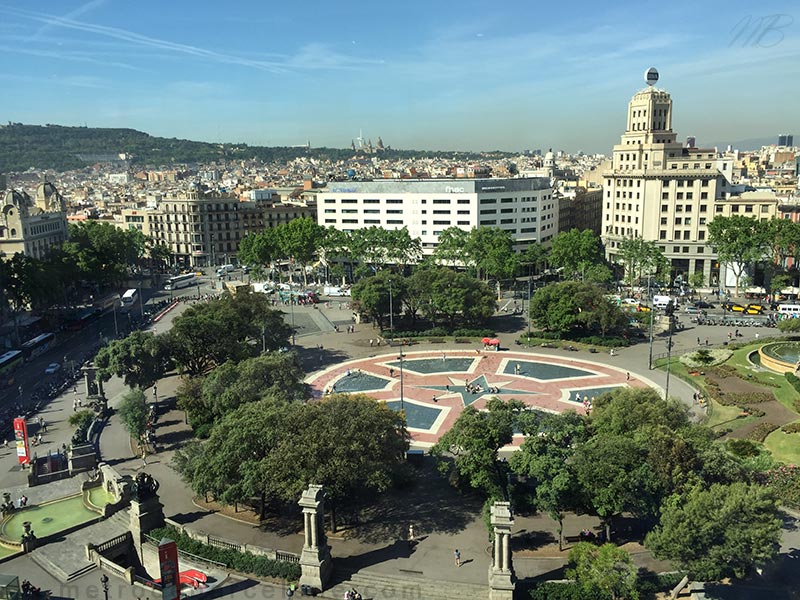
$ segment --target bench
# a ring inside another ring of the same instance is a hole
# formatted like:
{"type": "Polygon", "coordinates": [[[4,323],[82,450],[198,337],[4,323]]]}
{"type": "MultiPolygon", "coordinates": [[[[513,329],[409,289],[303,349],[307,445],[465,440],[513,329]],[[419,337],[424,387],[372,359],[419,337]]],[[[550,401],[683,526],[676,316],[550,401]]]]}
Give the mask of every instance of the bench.
{"type": "Polygon", "coordinates": [[[455,343],[460,344],[471,343],[471,340],[467,338],[455,338],[455,343]]]}
{"type": "Polygon", "coordinates": [[[583,541],[585,541],[584,536],[578,535],[574,535],[572,536],[564,536],[564,541],[567,543],[577,543],[583,541]]]}
{"type": "Polygon", "coordinates": [[[446,341],[440,338],[429,338],[429,340],[428,341],[433,344],[439,343],[443,343],[446,341]]]}

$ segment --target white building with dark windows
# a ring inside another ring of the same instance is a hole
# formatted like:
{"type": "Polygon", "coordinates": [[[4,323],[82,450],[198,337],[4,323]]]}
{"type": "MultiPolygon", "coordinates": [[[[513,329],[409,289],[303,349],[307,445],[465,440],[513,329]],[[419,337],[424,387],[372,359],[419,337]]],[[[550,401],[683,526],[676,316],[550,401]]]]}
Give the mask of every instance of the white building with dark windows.
{"type": "Polygon", "coordinates": [[[558,233],[558,207],[548,178],[487,179],[395,180],[382,180],[332,183],[317,195],[317,224],[343,231],[350,231],[374,226],[390,229],[408,228],[411,238],[420,238],[424,254],[431,254],[437,246],[439,233],[450,227],[458,227],[467,231],[479,226],[500,228],[509,231],[515,241],[515,248],[522,251],[529,243],[547,243],[558,233]]]}

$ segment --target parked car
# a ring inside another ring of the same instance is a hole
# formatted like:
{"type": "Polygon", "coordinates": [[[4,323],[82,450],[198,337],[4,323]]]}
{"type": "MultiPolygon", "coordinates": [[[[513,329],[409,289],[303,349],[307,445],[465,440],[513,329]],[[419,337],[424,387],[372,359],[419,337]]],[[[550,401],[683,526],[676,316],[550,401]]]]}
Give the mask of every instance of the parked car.
{"type": "Polygon", "coordinates": [[[699,301],[694,303],[694,306],[700,309],[714,309],[715,305],[714,304],[703,301],[699,301]]]}
{"type": "Polygon", "coordinates": [[[58,363],[50,363],[45,370],[45,374],[53,374],[59,371],[60,369],[60,364],[58,363]]]}
{"type": "Polygon", "coordinates": [[[738,312],[742,313],[746,311],[746,307],[736,303],[730,302],[724,302],[722,305],[723,310],[733,312],[738,312]]]}
{"type": "Polygon", "coordinates": [[[692,305],[688,305],[690,306],[686,306],[685,311],[686,314],[699,314],[702,312],[701,309],[696,306],[692,305]]]}

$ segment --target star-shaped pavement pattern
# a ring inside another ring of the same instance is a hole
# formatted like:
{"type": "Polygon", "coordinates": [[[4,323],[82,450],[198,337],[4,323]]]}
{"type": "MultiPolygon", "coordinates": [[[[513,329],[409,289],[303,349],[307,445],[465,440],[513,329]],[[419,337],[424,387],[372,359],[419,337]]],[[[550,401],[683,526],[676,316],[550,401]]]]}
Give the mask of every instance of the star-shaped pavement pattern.
{"type": "Polygon", "coordinates": [[[455,395],[459,395],[464,406],[468,406],[480,399],[486,396],[494,396],[514,394],[515,395],[535,395],[538,393],[517,388],[508,387],[511,381],[501,381],[490,383],[484,374],[474,379],[466,381],[450,378],[451,383],[449,385],[428,385],[414,386],[420,389],[425,389],[444,392],[440,394],[435,394],[435,397],[443,397],[455,395]],[[481,391],[477,392],[472,392],[467,389],[467,385],[480,387],[481,391]],[[489,388],[497,388],[497,392],[490,392],[489,388]]]}

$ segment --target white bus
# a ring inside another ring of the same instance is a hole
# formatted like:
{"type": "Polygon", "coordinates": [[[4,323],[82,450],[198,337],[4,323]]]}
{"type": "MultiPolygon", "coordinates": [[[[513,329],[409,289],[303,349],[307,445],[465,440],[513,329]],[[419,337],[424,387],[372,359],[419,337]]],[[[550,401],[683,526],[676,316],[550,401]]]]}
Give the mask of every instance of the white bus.
{"type": "Polygon", "coordinates": [[[135,307],[139,300],[138,289],[128,289],[121,298],[121,313],[128,313],[135,307]]]}
{"type": "Polygon", "coordinates": [[[193,285],[196,281],[197,277],[196,273],[189,273],[172,277],[166,282],[164,289],[167,290],[175,290],[193,285]]]}

